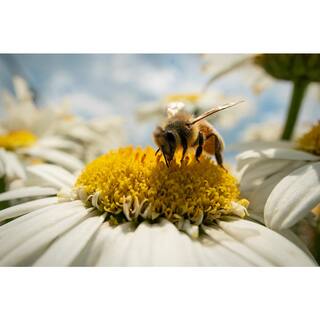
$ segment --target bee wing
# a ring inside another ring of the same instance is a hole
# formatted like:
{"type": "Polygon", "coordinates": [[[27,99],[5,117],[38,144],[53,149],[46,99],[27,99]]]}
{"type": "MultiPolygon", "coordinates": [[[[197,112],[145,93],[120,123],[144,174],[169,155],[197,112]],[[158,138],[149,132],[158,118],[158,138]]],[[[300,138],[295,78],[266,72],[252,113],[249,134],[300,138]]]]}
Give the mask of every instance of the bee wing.
{"type": "Polygon", "coordinates": [[[167,116],[170,117],[171,117],[177,114],[177,113],[185,108],[185,104],[181,102],[171,102],[166,106],[167,116]]]}
{"type": "Polygon", "coordinates": [[[213,114],[221,111],[228,108],[232,107],[241,103],[245,101],[241,100],[240,101],[229,103],[220,106],[216,106],[200,115],[194,119],[190,122],[189,121],[189,125],[192,125],[201,120],[208,117],[209,116],[213,114]]]}

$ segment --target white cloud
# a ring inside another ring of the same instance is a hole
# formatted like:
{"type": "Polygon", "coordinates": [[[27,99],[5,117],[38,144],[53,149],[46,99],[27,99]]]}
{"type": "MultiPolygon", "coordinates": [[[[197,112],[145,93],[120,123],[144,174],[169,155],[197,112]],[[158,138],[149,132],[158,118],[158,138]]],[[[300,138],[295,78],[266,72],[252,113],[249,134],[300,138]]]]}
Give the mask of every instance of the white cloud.
{"type": "Polygon", "coordinates": [[[169,93],[176,85],[178,78],[175,68],[171,67],[160,67],[146,62],[142,63],[138,55],[116,55],[106,61],[103,57],[94,60],[90,68],[92,77],[101,81],[111,80],[120,85],[130,85],[135,89],[147,94],[158,96],[169,93]]]}
{"type": "Polygon", "coordinates": [[[51,97],[66,91],[74,86],[74,80],[71,74],[68,72],[61,70],[57,70],[48,81],[43,94],[42,95],[51,97]]]}
{"type": "Polygon", "coordinates": [[[70,111],[83,117],[90,118],[109,115],[114,114],[114,108],[108,102],[98,98],[94,96],[89,93],[81,92],[76,92],[63,96],[59,101],[60,105],[62,100],[70,106],[70,111]]]}
{"type": "Polygon", "coordinates": [[[177,77],[173,69],[162,69],[158,70],[154,68],[149,67],[145,67],[141,72],[141,76],[137,80],[137,84],[140,88],[142,90],[150,94],[157,95],[162,95],[168,93],[172,88],[174,84],[177,77]]]}

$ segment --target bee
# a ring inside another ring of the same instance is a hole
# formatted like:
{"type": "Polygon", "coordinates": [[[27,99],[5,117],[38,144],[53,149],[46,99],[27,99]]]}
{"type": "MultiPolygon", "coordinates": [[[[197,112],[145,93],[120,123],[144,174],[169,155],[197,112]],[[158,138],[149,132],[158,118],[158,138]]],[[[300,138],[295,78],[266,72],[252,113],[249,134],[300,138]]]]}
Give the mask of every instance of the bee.
{"type": "Polygon", "coordinates": [[[236,102],[230,103],[214,107],[195,118],[190,114],[184,111],[183,110],[184,104],[180,102],[176,102],[172,103],[167,106],[168,119],[163,126],[157,126],[153,133],[154,141],[158,147],[156,154],[161,151],[166,163],[167,167],[169,167],[177,149],[182,148],[182,154],[181,163],[182,163],[188,149],[193,147],[195,150],[195,157],[198,162],[201,155],[204,152],[210,155],[214,155],[218,164],[223,168],[223,157],[224,143],[222,138],[215,128],[207,121],[204,119],[216,113],[239,104],[244,101],[238,101],[236,102]]]}

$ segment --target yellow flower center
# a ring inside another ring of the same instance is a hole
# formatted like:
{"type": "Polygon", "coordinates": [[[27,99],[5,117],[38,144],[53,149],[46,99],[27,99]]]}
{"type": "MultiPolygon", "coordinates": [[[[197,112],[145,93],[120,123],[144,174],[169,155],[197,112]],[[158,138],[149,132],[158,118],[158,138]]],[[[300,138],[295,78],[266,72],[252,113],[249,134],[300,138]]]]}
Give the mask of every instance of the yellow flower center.
{"type": "Polygon", "coordinates": [[[16,131],[13,131],[3,135],[0,135],[0,147],[2,147],[9,150],[14,150],[18,148],[27,147],[32,145],[36,142],[37,138],[34,134],[29,131],[25,130],[20,130],[16,131]]]}
{"type": "Polygon", "coordinates": [[[303,150],[312,153],[316,155],[320,155],[320,121],[315,125],[306,133],[298,139],[296,143],[297,149],[303,150]]]}
{"type": "Polygon", "coordinates": [[[165,100],[167,103],[179,101],[186,102],[190,103],[195,104],[199,101],[201,97],[200,94],[195,93],[191,93],[185,94],[181,93],[183,94],[173,94],[166,97],[165,100]]]}
{"type": "Polygon", "coordinates": [[[241,216],[245,215],[245,208],[248,204],[246,200],[241,201],[236,179],[225,170],[206,157],[202,157],[198,163],[190,154],[181,165],[179,154],[167,169],[161,154],[155,155],[155,150],[149,146],[145,149],[126,147],[101,156],[87,165],[76,182],[76,189],[83,199],[88,200],[103,212],[107,212],[111,221],[115,223],[124,222],[130,220],[139,222],[145,219],[155,220],[159,217],[163,217],[178,225],[187,220],[192,224],[198,225],[203,224],[211,224],[221,217],[236,214],[241,216]],[[235,208],[242,208],[244,211],[235,213],[235,208]]]}
{"type": "Polygon", "coordinates": [[[65,114],[62,116],[62,120],[67,122],[71,122],[75,120],[75,116],[71,114],[65,114]]]}

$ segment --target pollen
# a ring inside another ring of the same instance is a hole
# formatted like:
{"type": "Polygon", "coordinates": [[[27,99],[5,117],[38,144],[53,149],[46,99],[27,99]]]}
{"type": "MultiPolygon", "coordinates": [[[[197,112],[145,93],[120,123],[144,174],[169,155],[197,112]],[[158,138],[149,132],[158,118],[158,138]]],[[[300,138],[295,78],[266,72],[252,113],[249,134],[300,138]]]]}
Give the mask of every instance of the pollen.
{"type": "Polygon", "coordinates": [[[318,123],[313,126],[309,131],[299,138],[298,139],[296,143],[297,149],[312,153],[316,155],[320,155],[320,121],[318,121],[318,123]]]}
{"type": "Polygon", "coordinates": [[[247,201],[239,198],[240,195],[236,179],[224,169],[217,165],[209,158],[203,156],[198,163],[190,154],[181,165],[179,156],[171,162],[170,168],[167,168],[161,154],[155,155],[155,150],[150,147],[144,149],[140,148],[127,147],[113,151],[101,156],[87,165],[76,182],[75,188],[78,192],[81,199],[94,206],[102,212],[107,212],[110,221],[116,224],[129,221],[155,220],[159,218],[166,218],[181,229],[187,220],[189,225],[212,224],[218,219],[233,215],[244,217],[246,213],[247,201]]]}
{"type": "Polygon", "coordinates": [[[35,135],[29,131],[25,130],[20,130],[16,131],[13,131],[3,135],[0,135],[0,147],[4,148],[8,150],[13,150],[24,147],[28,147],[32,145],[36,142],[37,139],[35,135]]]}

